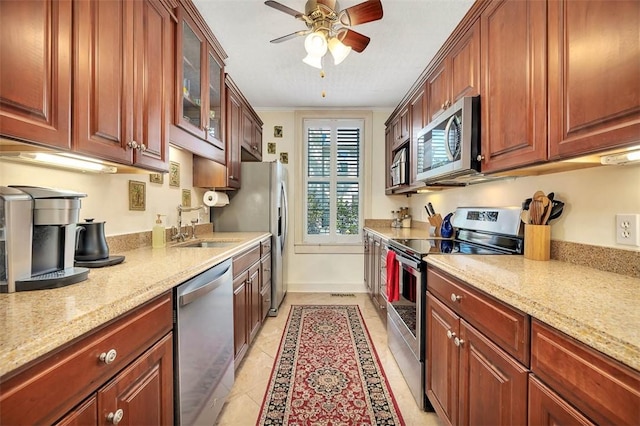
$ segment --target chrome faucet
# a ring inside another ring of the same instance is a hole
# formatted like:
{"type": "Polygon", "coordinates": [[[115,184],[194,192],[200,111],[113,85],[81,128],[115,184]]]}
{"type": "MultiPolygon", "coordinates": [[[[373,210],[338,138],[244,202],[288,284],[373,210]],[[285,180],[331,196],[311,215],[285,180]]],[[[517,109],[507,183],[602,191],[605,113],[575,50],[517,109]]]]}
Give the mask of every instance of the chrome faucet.
{"type": "MultiPolygon", "coordinates": [[[[200,210],[203,210],[204,213],[207,213],[207,207],[203,205],[196,207],[183,207],[182,205],[178,205],[177,209],[178,211],[177,230],[176,226],[172,226],[172,233],[171,240],[179,241],[184,242],[186,237],[188,236],[188,233],[182,233],[182,212],[188,212],[200,210]]],[[[192,238],[195,238],[195,224],[197,223],[197,219],[195,222],[192,219],[192,238]]]]}

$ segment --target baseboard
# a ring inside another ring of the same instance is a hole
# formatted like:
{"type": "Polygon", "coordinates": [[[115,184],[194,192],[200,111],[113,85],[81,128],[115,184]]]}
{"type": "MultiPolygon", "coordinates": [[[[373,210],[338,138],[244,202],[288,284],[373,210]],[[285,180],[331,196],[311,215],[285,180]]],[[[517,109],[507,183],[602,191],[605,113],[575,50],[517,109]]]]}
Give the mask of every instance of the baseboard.
{"type": "Polygon", "coordinates": [[[367,290],[363,282],[345,283],[296,283],[288,282],[287,291],[294,293],[298,292],[303,293],[367,293],[367,290]]]}

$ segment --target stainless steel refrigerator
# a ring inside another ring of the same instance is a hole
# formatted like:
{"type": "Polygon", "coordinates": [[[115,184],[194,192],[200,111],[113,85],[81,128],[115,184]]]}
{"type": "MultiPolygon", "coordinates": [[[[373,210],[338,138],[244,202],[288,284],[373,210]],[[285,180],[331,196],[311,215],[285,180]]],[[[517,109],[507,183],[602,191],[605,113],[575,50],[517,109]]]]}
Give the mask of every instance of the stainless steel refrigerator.
{"type": "Polygon", "coordinates": [[[286,244],[288,221],[287,188],[287,171],[279,161],[273,162],[243,162],[241,166],[241,189],[234,192],[229,192],[229,205],[212,209],[211,213],[215,231],[223,232],[238,231],[265,231],[272,233],[272,292],[270,316],[276,316],[280,305],[287,292],[287,285],[284,279],[284,255],[286,244]]]}

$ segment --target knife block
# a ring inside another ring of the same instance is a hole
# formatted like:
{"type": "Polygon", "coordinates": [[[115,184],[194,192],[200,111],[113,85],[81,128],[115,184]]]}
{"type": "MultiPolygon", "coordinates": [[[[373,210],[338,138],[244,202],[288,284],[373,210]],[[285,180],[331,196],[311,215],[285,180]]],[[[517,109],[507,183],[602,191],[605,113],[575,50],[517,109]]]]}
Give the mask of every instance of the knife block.
{"type": "Polygon", "coordinates": [[[434,226],[435,230],[435,236],[440,238],[441,234],[441,227],[443,220],[440,214],[436,214],[428,218],[430,225],[434,226]]]}
{"type": "Polygon", "coordinates": [[[524,257],[527,259],[543,261],[548,261],[550,258],[550,225],[539,225],[525,224],[524,237],[524,257]]]}

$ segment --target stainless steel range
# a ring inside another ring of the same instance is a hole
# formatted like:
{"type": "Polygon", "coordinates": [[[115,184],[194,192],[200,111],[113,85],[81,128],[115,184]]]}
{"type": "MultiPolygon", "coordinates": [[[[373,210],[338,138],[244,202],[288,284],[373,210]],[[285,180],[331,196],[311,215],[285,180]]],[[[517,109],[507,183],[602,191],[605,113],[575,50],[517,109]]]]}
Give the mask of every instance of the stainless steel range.
{"type": "Polygon", "coordinates": [[[523,240],[520,216],[521,207],[492,208],[488,207],[461,207],[456,210],[451,222],[456,230],[454,239],[390,239],[388,248],[396,255],[398,284],[397,291],[387,305],[387,320],[388,344],[418,405],[421,409],[429,411],[433,410],[425,394],[426,334],[426,326],[425,313],[427,284],[426,279],[426,264],[423,260],[424,256],[442,254],[492,255],[511,254],[523,254],[523,240]]]}

